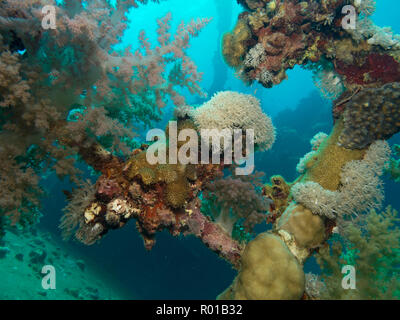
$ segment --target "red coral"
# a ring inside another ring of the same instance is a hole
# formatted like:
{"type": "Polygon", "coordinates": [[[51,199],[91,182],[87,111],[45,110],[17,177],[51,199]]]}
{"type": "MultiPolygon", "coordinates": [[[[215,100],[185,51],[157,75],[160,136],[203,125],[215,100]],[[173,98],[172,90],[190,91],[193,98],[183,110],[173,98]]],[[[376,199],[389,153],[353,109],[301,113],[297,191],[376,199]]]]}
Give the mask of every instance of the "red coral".
{"type": "Polygon", "coordinates": [[[101,176],[97,182],[97,190],[96,197],[105,201],[107,200],[108,201],[112,199],[112,198],[120,193],[121,193],[121,189],[118,184],[115,180],[106,178],[105,176],[101,176]]]}
{"type": "Polygon", "coordinates": [[[380,85],[400,81],[400,65],[392,56],[385,54],[370,53],[367,57],[365,61],[361,66],[354,65],[348,65],[341,61],[336,61],[336,71],[345,77],[347,82],[350,84],[367,85],[376,83],[380,85]]]}

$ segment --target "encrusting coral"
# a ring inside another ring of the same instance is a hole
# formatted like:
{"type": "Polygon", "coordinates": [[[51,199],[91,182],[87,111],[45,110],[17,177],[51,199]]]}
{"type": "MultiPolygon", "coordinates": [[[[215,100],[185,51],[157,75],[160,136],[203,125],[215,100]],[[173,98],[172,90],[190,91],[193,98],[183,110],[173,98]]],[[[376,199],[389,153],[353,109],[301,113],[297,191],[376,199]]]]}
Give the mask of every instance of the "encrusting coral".
{"type": "Polygon", "coordinates": [[[376,140],[381,139],[386,139],[396,133],[400,130],[400,112],[398,106],[400,103],[400,83],[390,83],[378,88],[366,88],[358,93],[344,106],[343,117],[344,129],[339,139],[340,144],[348,148],[355,148],[362,149],[376,140]]]}
{"type": "Polygon", "coordinates": [[[340,185],[337,191],[328,190],[324,189],[321,185],[313,181],[304,182],[300,182],[294,185],[291,189],[292,195],[296,202],[301,203],[316,213],[332,218],[345,215],[356,215],[372,208],[379,207],[383,200],[383,195],[382,184],[379,178],[383,173],[383,171],[390,158],[390,149],[387,143],[383,141],[377,141],[370,146],[362,160],[353,160],[346,163],[343,167],[340,176],[340,185]]]}
{"type": "Polygon", "coordinates": [[[387,29],[376,27],[369,18],[375,3],[368,0],[368,5],[363,1],[355,0],[347,1],[343,0],[333,1],[301,1],[293,0],[255,1],[241,1],[247,10],[239,15],[237,25],[231,33],[227,33],[223,42],[223,53],[226,61],[235,68],[246,83],[257,81],[267,88],[280,83],[287,78],[286,70],[292,68],[296,65],[321,64],[323,60],[332,62],[333,68],[319,70],[321,80],[319,84],[328,97],[338,97],[345,86],[353,88],[357,85],[365,85],[376,87],[400,80],[399,58],[400,40],[387,29]],[[355,29],[342,27],[346,16],[340,13],[344,5],[353,5],[357,16],[355,29]],[[242,38],[233,36],[240,30],[247,30],[242,38]]]}

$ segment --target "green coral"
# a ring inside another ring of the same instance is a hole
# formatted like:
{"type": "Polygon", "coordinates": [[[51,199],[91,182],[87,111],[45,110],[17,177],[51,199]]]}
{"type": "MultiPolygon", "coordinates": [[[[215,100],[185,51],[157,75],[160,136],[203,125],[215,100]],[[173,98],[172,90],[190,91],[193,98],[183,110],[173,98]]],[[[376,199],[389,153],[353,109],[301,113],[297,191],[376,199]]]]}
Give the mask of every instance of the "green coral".
{"type": "Polygon", "coordinates": [[[340,236],[336,235],[332,238],[331,246],[320,250],[316,257],[322,271],[322,277],[326,288],[321,294],[321,298],[325,299],[400,299],[399,267],[400,263],[400,230],[397,224],[400,220],[397,211],[388,206],[385,211],[378,213],[373,210],[359,218],[357,222],[346,225],[343,229],[340,236]],[[352,264],[356,271],[356,290],[346,290],[342,288],[341,283],[343,276],[341,272],[342,266],[352,264]]]}

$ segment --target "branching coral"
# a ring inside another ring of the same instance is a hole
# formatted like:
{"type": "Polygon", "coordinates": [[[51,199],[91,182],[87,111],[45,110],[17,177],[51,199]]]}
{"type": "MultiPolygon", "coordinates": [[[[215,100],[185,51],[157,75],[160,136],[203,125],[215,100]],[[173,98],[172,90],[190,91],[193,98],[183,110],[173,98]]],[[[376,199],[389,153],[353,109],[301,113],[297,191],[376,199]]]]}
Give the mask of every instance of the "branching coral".
{"type": "MultiPolygon", "coordinates": [[[[18,53],[12,53],[9,51],[3,51],[0,55],[0,95],[1,99],[0,103],[0,107],[4,107],[15,106],[21,103],[27,103],[30,97],[29,90],[29,86],[26,80],[22,80],[21,69],[20,71],[21,65],[19,61],[18,53]]],[[[0,34],[0,42],[2,42],[2,37],[0,34]]],[[[1,48],[2,51],[5,48],[1,48]]]]}
{"type": "Polygon", "coordinates": [[[192,93],[204,95],[199,86],[201,74],[186,53],[191,38],[196,37],[209,20],[205,19],[179,24],[175,36],[170,33],[171,14],[158,21],[158,46],[151,46],[144,31],[139,35],[140,48],[133,52],[131,47],[124,50],[116,50],[128,22],[125,15],[129,9],[147,1],[117,1],[115,6],[104,0],[96,0],[85,3],[73,0],[58,4],[54,1],[16,1],[8,0],[1,3],[0,10],[0,122],[1,158],[8,159],[3,162],[5,171],[1,174],[2,206],[1,214],[10,215],[16,221],[22,211],[37,203],[39,174],[53,169],[60,178],[68,177],[78,183],[80,172],[76,167],[78,156],[98,171],[107,170],[103,163],[114,155],[120,156],[129,154],[133,145],[133,125],[149,125],[151,121],[159,119],[161,109],[170,99],[177,105],[184,104],[184,98],[178,92],[179,88],[187,88],[192,93]],[[54,5],[57,14],[56,29],[44,30],[41,25],[43,16],[41,8],[45,5],[54,5]]]}
{"type": "Polygon", "coordinates": [[[399,220],[397,211],[389,207],[384,211],[379,213],[373,210],[357,219],[344,227],[340,237],[336,238],[330,250],[326,248],[317,255],[317,260],[322,269],[321,277],[325,288],[319,297],[325,299],[398,299],[400,295],[400,284],[398,280],[399,271],[398,266],[400,262],[400,232],[397,224],[399,220]],[[341,271],[342,265],[354,265],[356,272],[356,290],[344,290],[341,285],[343,275],[341,271]],[[346,254],[351,253],[352,259],[346,254]]]}
{"type": "Polygon", "coordinates": [[[262,197],[259,191],[262,185],[261,180],[263,174],[257,173],[249,176],[241,176],[235,177],[231,176],[208,183],[205,188],[204,197],[208,205],[207,207],[216,223],[220,225],[230,236],[236,223],[241,222],[247,232],[251,232],[255,224],[265,221],[268,201],[262,197]]]}

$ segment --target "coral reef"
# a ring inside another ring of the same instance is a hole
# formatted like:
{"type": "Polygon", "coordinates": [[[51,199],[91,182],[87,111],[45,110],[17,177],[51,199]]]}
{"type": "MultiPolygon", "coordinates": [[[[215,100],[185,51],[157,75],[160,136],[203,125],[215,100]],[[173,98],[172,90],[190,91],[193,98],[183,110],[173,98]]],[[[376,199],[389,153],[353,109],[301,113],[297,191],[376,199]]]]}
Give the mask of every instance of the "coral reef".
{"type": "Polygon", "coordinates": [[[286,70],[298,65],[316,64],[320,65],[327,61],[333,63],[333,68],[322,68],[319,72],[317,83],[327,97],[332,98],[338,97],[344,88],[352,88],[356,85],[366,85],[374,87],[400,80],[399,57],[400,42],[398,36],[393,35],[389,29],[376,27],[369,18],[374,8],[374,2],[354,0],[348,1],[341,0],[335,1],[302,1],[292,0],[256,1],[239,1],[248,10],[239,15],[237,25],[231,33],[227,33],[223,42],[223,53],[226,61],[236,69],[246,83],[257,81],[267,88],[280,83],[287,78],[286,70]],[[341,14],[341,9],[346,5],[354,5],[357,16],[355,28],[343,28],[345,16],[341,14]]]}
{"type": "MultiPolygon", "coordinates": [[[[145,155],[156,143],[166,149],[172,145],[173,134],[167,129],[166,141],[154,141],[153,145],[141,144],[133,138],[133,124],[147,126],[160,117],[161,110],[170,99],[178,107],[175,112],[178,133],[185,129],[193,129],[197,137],[205,129],[253,129],[256,151],[269,150],[275,140],[275,128],[255,97],[230,91],[220,92],[197,108],[187,106],[178,89],[185,88],[191,93],[203,94],[199,86],[201,75],[186,53],[189,43],[210,20],[205,19],[179,25],[174,36],[169,35],[171,18],[169,14],[158,21],[158,46],[152,47],[143,31],[139,36],[140,49],[116,50],[127,23],[125,12],[148,1],[117,1],[115,7],[104,0],[85,2],[69,1],[57,6],[59,17],[57,29],[38,32],[43,0],[23,2],[7,0],[0,7],[0,179],[0,227],[4,229],[6,217],[21,224],[31,222],[39,216],[40,177],[47,172],[55,172],[60,178],[69,177],[79,189],[67,194],[69,202],[60,226],[66,237],[73,235],[88,246],[98,241],[110,231],[124,227],[129,220],[133,219],[148,251],[155,245],[157,232],[168,231],[174,236],[193,235],[239,271],[231,285],[220,295],[219,299],[306,299],[346,297],[366,298],[398,296],[399,233],[397,212],[390,209],[380,215],[373,211],[383,203],[384,194],[380,177],[386,169],[396,178],[398,162],[390,157],[390,149],[386,140],[400,130],[398,110],[400,73],[400,40],[388,30],[374,26],[369,17],[374,9],[374,2],[367,0],[327,0],[321,1],[273,0],[238,0],[247,10],[240,14],[234,29],[223,37],[223,56],[247,84],[257,81],[268,88],[283,82],[288,69],[301,65],[313,70],[317,84],[333,102],[333,131],[328,135],[319,132],[311,141],[312,150],[298,164],[299,177],[292,183],[287,183],[282,176],[272,176],[269,184],[263,185],[259,174],[235,177],[226,173],[236,167],[219,154],[218,163],[150,163],[145,155]],[[357,263],[360,290],[344,294],[339,289],[340,262],[357,263]],[[358,29],[343,28],[341,10],[346,3],[356,7],[358,29]],[[251,234],[255,225],[266,219],[273,227],[255,237],[235,238],[235,226],[251,234]],[[83,182],[76,164],[80,159],[100,174],[95,183],[83,182]],[[324,272],[320,279],[303,271],[304,264],[315,252],[324,272]]],[[[29,256],[33,262],[45,262],[45,253],[38,251],[29,256]]],[[[176,151],[187,154],[186,141],[178,141],[176,151]]],[[[213,158],[214,150],[210,148],[204,153],[213,158]]],[[[204,154],[197,144],[195,155],[204,154]]],[[[297,120],[298,130],[303,130],[301,121],[297,120]]],[[[10,254],[5,248],[1,253],[6,257],[10,254]]],[[[320,131],[312,126],[310,133],[320,131]]]]}
{"type": "Polygon", "coordinates": [[[397,145],[397,144],[393,146],[393,152],[392,152],[395,157],[391,157],[387,168],[386,169],[386,173],[388,173],[392,179],[399,183],[400,179],[400,145],[397,145]]]}
{"type": "Polygon", "coordinates": [[[254,140],[255,148],[259,150],[266,150],[270,149],[275,140],[275,129],[270,118],[262,112],[259,100],[253,96],[230,91],[224,91],[216,94],[208,101],[199,107],[194,109],[190,114],[192,118],[199,130],[204,129],[240,129],[244,130],[249,129],[254,129],[254,140]]]}
{"type": "MultiPolygon", "coordinates": [[[[110,230],[121,228],[131,219],[135,219],[137,228],[143,238],[145,247],[150,250],[155,243],[156,232],[166,229],[173,235],[188,234],[195,234],[210,248],[237,267],[243,247],[239,242],[232,238],[233,227],[238,220],[245,219],[241,223],[249,233],[254,225],[263,220],[267,205],[267,201],[256,188],[261,189],[260,175],[221,179],[224,168],[230,167],[233,169],[232,163],[202,164],[189,163],[185,164],[162,163],[150,164],[146,155],[150,145],[142,145],[141,148],[135,149],[126,162],[107,154],[103,162],[102,174],[97,180],[93,193],[85,190],[76,194],[77,199],[72,200],[61,223],[61,227],[68,233],[77,228],[74,237],[87,244],[91,244],[100,239],[110,230]],[[199,198],[201,192],[210,203],[212,198],[214,209],[219,210],[212,220],[201,213],[201,202],[199,198]],[[73,209],[77,208],[84,206],[77,215],[73,209]]],[[[223,99],[226,115],[216,125],[220,128],[227,123],[225,119],[242,120],[241,129],[265,130],[271,126],[270,134],[274,134],[272,123],[266,115],[262,113],[257,100],[251,96],[244,96],[245,100],[258,103],[239,105],[233,99],[223,99]],[[244,121],[239,115],[244,115],[244,109],[255,106],[255,115],[250,114],[244,121]]],[[[191,114],[197,110],[190,107],[183,107],[176,111],[177,121],[177,136],[184,129],[200,129],[190,118],[198,119],[191,114]]],[[[220,112],[221,104],[209,104],[208,110],[213,114],[220,112]]],[[[170,126],[167,130],[167,141],[163,142],[163,146],[169,145],[170,126]]],[[[177,154],[186,147],[180,142],[177,146],[177,154]]],[[[197,154],[201,154],[201,146],[197,145],[197,154]]],[[[261,144],[266,144],[266,141],[256,140],[261,144]]],[[[234,96],[241,97],[237,94],[229,93],[234,96]]],[[[274,139],[268,135],[265,139],[274,139]]]]}
{"type": "Polygon", "coordinates": [[[400,299],[400,286],[397,280],[399,270],[398,266],[400,262],[400,235],[397,223],[399,220],[397,212],[388,206],[385,211],[379,213],[374,210],[360,216],[354,221],[344,226],[340,236],[330,247],[322,248],[317,255],[317,260],[322,270],[321,278],[325,289],[320,291],[317,298],[324,299],[400,299]],[[351,264],[355,266],[357,271],[357,285],[355,290],[344,290],[340,284],[343,277],[341,270],[343,265],[351,264]]]}
{"type": "Polygon", "coordinates": [[[269,207],[269,214],[266,220],[270,223],[274,223],[281,215],[284,211],[288,205],[289,201],[290,190],[290,186],[285,180],[282,176],[276,175],[270,178],[270,184],[265,184],[263,188],[262,193],[270,202],[269,207]]]}
{"type": "Polygon", "coordinates": [[[364,212],[368,209],[379,207],[383,200],[382,182],[379,178],[383,173],[383,171],[390,158],[390,149],[387,143],[381,140],[375,142],[370,146],[362,160],[355,160],[349,161],[344,165],[340,174],[340,185],[337,191],[326,190],[320,185],[314,181],[300,182],[294,185],[291,189],[291,193],[296,202],[300,203],[311,209],[315,213],[323,215],[334,220],[337,216],[350,215],[355,215],[364,212]]]}
{"type": "Polygon", "coordinates": [[[400,130],[400,113],[397,106],[400,104],[400,83],[390,83],[378,88],[367,88],[360,91],[348,102],[343,106],[336,105],[337,109],[343,108],[343,119],[344,129],[339,139],[339,143],[344,146],[352,149],[356,148],[361,149],[372,143],[373,141],[381,139],[387,139],[400,130]]]}
{"type": "Polygon", "coordinates": [[[305,283],[305,278],[301,266],[293,256],[283,241],[278,236],[266,233],[259,235],[245,247],[241,260],[241,269],[232,286],[225,290],[218,298],[223,300],[228,299],[234,299],[243,300],[247,299],[256,300],[269,300],[278,297],[282,299],[300,299],[303,295],[305,283]]]}
{"type": "Polygon", "coordinates": [[[184,97],[178,93],[179,88],[187,88],[191,93],[204,95],[199,86],[201,75],[187,53],[190,38],[196,37],[210,19],[203,19],[179,25],[174,36],[170,34],[171,14],[158,21],[158,45],[152,46],[143,30],[139,35],[140,47],[134,52],[132,48],[116,49],[129,22],[125,14],[132,8],[148,1],[117,1],[115,6],[104,0],[84,2],[74,1],[58,4],[54,1],[2,1],[0,8],[0,146],[0,157],[3,161],[0,184],[1,194],[1,215],[6,215],[15,223],[23,215],[39,205],[38,200],[42,193],[38,184],[39,175],[54,172],[61,178],[67,177],[78,184],[82,172],[76,168],[77,160],[82,159],[97,171],[106,170],[104,164],[114,155],[120,156],[129,154],[133,148],[133,125],[147,125],[160,118],[161,108],[171,100],[177,105],[184,104],[184,97]],[[41,26],[43,5],[54,5],[58,17],[56,29],[44,30],[41,26]]]}
{"type": "Polygon", "coordinates": [[[211,182],[206,185],[204,191],[204,201],[209,204],[206,211],[209,211],[216,223],[220,225],[229,235],[232,235],[233,228],[239,221],[247,232],[251,232],[255,225],[265,220],[268,203],[267,199],[262,196],[258,189],[262,187],[261,179],[264,174],[257,173],[247,176],[239,176],[235,177],[232,175],[222,179],[218,179],[211,182]]]}

